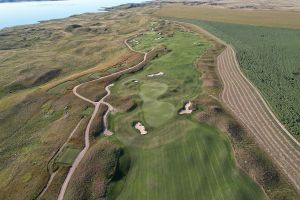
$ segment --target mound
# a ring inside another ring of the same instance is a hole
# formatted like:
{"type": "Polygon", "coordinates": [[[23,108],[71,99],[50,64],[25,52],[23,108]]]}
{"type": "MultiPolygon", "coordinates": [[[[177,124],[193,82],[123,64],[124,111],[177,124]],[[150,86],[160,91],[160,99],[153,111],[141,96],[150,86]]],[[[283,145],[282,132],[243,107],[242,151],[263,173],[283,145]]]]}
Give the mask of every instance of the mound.
{"type": "Polygon", "coordinates": [[[18,90],[23,89],[37,85],[40,85],[47,82],[52,79],[60,75],[61,69],[51,69],[45,72],[34,74],[35,73],[25,76],[27,75],[22,75],[18,77],[18,79],[12,82],[5,86],[4,87],[4,91],[9,92],[11,92],[10,93],[18,90]]]}
{"type": "Polygon", "coordinates": [[[54,78],[58,76],[59,76],[59,75],[61,71],[61,69],[53,69],[51,70],[50,70],[44,73],[42,73],[35,79],[34,80],[31,85],[31,86],[34,85],[39,85],[45,83],[54,78]]]}

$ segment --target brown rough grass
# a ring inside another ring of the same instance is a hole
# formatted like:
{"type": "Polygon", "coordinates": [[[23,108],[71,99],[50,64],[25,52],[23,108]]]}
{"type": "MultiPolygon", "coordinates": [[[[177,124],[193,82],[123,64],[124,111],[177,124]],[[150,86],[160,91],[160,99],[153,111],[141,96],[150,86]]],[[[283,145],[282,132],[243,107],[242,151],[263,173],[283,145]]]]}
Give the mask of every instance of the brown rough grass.
{"type": "Polygon", "coordinates": [[[209,6],[193,6],[178,4],[165,4],[156,13],[157,15],[167,17],[174,17],[205,20],[241,24],[247,24],[252,25],[274,27],[293,28],[297,29],[300,28],[300,12],[288,11],[262,10],[244,10],[236,9],[216,8],[209,6]]]}
{"type": "MultiPolygon", "coordinates": [[[[1,48],[6,45],[7,50],[0,50],[0,58],[2,73],[0,77],[0,131],[1,147],[0,182],[0,199],[34,199],[46,185],[49,177],[47,167],[49,160],[66,140],[82,116],[84,111],[88,104],[73,95],[70,87],[60,94],[53,94],[47,91],[52,88],[67,81],[78,83],[90,75],[124,63],[124,67],[131,66],[138,55],[129,51],[123,42],[128,37],[137,33],[147,26],[150,17],[136,16],[137,12],[128,11],[121,16],[119,12],[100,14],[87,14],[60,20],[53,20],[34,25],[10,29],[7,37],[2,33],[1,48]],[[62,73],[45,83],[41,83],[24,88],[20,88],[12,93],[2,91],[2,87],[23,76],[35,78],[35,74],[41,74],[49,69],[61,69],[62,73]],[[16,41],[26,33],[31,41],[30,46],[24,47],[30,43],[26,40],[21,44],[16,41]],[[79,23],[82,27],[70,32],[65,30],[67,26],[79,23]],[[42,38],[40,39],[30,38],[32,30],[42,38]],[[119,29],[125,30],[130,29],[129,34],[119,33],[119,29]],[[51,31],[53,37],[46,41],[48,36],[47,31],[51,31]],[[37,64],[34,68],[30,63],[37,64]],[[19,70],[14,70],[17,65],[19,70]]],[[[54,186],[50,185],[50,193],[45,193],[45,199],[56,199],[56,193],[60,189],[61,179],[54,179],[54,186]]],[[[72,145],[82,146],[82,127],[71,140],[72,145]]],[[[58,176],[65,176],[64,171],[58,174],[58,176]]]]}
{"type": "Polygon", "coordinates": [[[91,147],[76,170],[76,176],[73,176],[69,185],[66,192],[64,199],[68,200],[81,199],[106,199],[108,183],[112,177],[115,171],[117,165],[120,149],[117,145],[104,138],[104,139],[98,141],[94,144],[91,147]]]}

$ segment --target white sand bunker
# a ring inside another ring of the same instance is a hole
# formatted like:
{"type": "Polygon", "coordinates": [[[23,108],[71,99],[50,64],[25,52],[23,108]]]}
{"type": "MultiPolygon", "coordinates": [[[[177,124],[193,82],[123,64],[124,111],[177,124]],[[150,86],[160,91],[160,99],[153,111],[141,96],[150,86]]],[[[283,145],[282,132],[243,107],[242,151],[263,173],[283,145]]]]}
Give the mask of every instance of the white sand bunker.
{"type": "Polygon", "coordinates": [[[139,44],[138,43],[140,42],[134,39],[130,41],[133,43],[139,44]]]}
{"type": "Polygon", "coordinates": [[[190,100],[189,102],[185,104],[184,109],[183,109],[178,113],[181,114],[190,114],[194,111],[191,109],[192,103],[190,100]]]}
{"type": "Polygon", "coordinates": [[[138,83],[140,81],[136,80],[133,80],[134,83],[138,83]]]}
{"type": "Polygon", "coordinates": [[[105,130],[104,133],[105,136],[109,136],[113,135],[113,132],[109,131],[110,130],[105,130]]]}
{"type": "Polygon", "coordinates": [[[139,130],[141,135],[144,135],[148,133],[145,129],[145,127],[139,122],[137,122],[134,127],[135,127],[135,129],[139,130]]]}
{"type": "Polygon", "coordinates": [[[165,74],[163,72],[160,72],[156,73],[147,75],[148,77],[161,76],[165,74]]]}

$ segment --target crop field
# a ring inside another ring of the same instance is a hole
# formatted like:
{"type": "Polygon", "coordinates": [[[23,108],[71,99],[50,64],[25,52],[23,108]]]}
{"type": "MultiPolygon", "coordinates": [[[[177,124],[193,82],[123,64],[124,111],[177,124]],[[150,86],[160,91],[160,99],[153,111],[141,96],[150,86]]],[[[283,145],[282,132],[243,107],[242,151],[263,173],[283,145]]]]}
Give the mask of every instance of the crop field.
{"type": "MultiPolygon", "coordinates": [[[[161,56],[154,60],[143,70],[134,74],[125,76],[118,80],[111,89],[114,98],[132,96],[137,105],[135,109],[125,112],[121,112],[111,115],[109,121],[111,130],[115,133],[112,137],[118,139],[126,148],[130,157],[130,169],[125,178],[115,182],[111,194],[119,199],[250,199],[264,199],[265,197],[260,187],[238,168],[235,163],[232,150],[228,139],[225,135],[220,133],[215,129],[194,120],[192,116],[180,116],[177,112],[183,105],[185,101],[193,99],[201,93],[201,84],[200,75],[194,65],[195,60],[211,46],[195,34],[181,31],[176,31],[175,33],[164,38],[163,42],[157,42],[153,45],[164,45],[170,50],[168,54],[161,56]],[[148,135],[142,135],[132,126],[135,121],[140,121],[148,131],[148,135]],[[148,75],[160,72],[165,73],[160,76],[149,77],[148,75]]],[[[135,40],[139,41],[136,48],[142,50],[150,48],[147,44],[143,44],[144,36],[140,36],[135,40]]],[[[149,37],[145,37],[148,44],[149,37]]]]}
{"type": "Polygon", "coordinates": [[[241,24],[255,25],[259,26],[278,27],[292,28],[296,29],[300,28],[300,21],[298,20],[300,17],[300,13],[295,11],[263,10],[232,9],[224,8],[218,8],[210,6],[202,6],[175,4],[164,4],[156,13],[157,15],[167,17],[173,17],[193,19],[212,21],[241,24]]]}
{"type": "Polygon", "coordinates": [[[286,126],[293,133],[299,138],[300,130],[300,83],[300,71],[299,67],[300,61],[299,50],[300,42],[299,38],[300,30],[292,29],[272,28],[233,24],[183,19],[183,21],[192,23],[201,26],[233,45],[237,53],[238,60],[243,71],[247,76],[261,91],[265,99],[269,102],[271,107],[286,126]]]}

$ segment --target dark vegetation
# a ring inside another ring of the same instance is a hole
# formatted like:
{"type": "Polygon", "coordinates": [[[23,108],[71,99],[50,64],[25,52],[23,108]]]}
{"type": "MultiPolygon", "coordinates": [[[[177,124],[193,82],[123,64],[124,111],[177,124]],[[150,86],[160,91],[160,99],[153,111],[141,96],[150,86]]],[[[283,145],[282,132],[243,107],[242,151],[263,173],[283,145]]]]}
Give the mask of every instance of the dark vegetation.
{"type": "MultiPolygon", "coordinates": [[[[198,61],[198,68],[202,74],[203,88],[205,93],[193,101],[195,107],[201,107],[205,109],[196,112],[194,116],[196,120],[203,122],[216,127],[220,130],[229,134],[234,150],[236,159],[240,167],[262,186],[270,199],[278,200],[293,199],[297,200],[298,196],[296,191],[283,174],[277,169],[264,152],[260,150],[254,140],[240,124],[228,113],[223,109],[221,104],[215,99],[210,97],[219,95],[220,89],[221,88],[215,85],[207,84],[213,81],[220,82],[220,81],[216,72],[216,58],[223,51],[224,46],[217,43],[209,38],[206,38],[209,40],[215,45],[205,53],[198,61]]],[[[193,27],[192,30],[197,31],[193,27]]]]}
{"type": "Polygon", "coordinates": [[[103,116],[107,110],[107,106],[101,105],[92,125],[90,131],[91,136],[95,138],[96,137],[100,136],[101,132],[102,134],[103,128],[103,116]]]}
{"type": "Polygon", "coordinates": [[[258,88],[262,93],[265,99],[269,102],[271,107],[278,116],[281,122],[299,139],[300,137],[300,86],[300,47],[300,29],[271,28],[246,25],[231,24],[218,22],[212,22],[196,20],[183,20],[203,27],[212,33],[223,39],[227,42],[233,45],[237,53],[237,57],[243,71],[247,76],[258,88]]]}
{"type": "Polygon", "coordinates": [[[97,141],[92,146],[76,170],[77,175],[72,178],[69,185],[68,189],[65,195],[65,199],[106,199],[107,194],[108,190],[108,183],[113,179],[117,179],[117,176],[122,176],[122,169],[120,169],[119,158],[122,153],[122,149],[113,141],[104,138],[97,141]]]}

